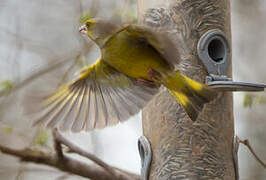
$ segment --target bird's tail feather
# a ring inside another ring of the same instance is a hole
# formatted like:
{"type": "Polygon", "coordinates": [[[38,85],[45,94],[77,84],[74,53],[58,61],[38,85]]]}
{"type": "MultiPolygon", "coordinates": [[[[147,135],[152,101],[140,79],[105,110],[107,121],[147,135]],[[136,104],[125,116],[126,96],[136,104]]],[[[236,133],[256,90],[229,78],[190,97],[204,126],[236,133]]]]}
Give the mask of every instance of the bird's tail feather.
{"type": "Polygon", "coordinates": [[[170,87],[172,87],[172,88],[168,88],[169,91],[173,96],[182,106],[189,117],[194,121],[196,120],[199,114],[203,108],[204,104],[209,102],[215,98],[217,94],[214,90],[210,88],[205,85],[195,81],[177,72],[174,78],[171,78],[171,81],[167,82],[172,84],[170,87]],[[176,84],[176,88],[173,88],[173,85],[174,84],[176,84]]]}

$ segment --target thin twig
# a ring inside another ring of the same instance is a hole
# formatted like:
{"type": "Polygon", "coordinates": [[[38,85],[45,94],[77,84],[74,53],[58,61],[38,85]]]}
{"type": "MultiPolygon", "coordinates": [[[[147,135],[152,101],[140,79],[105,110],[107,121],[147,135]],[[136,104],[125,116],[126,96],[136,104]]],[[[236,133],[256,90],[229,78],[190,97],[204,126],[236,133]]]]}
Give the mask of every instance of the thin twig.
{"type": "Polygon", "coordinates": [[[260,159],[254,151],[250,144],[249,143],[248,139],[245,139],[244,141],[238,138],[239,143],[244,144],[249,150],[253,155],[258,162],[265,168],[266,168],[266,164],[260,159]]]}
{"type": "MultiPolygon", "coordinates": [[[[54,138],[54,148],[56,152],[57,156],[59,159],[63,159],[64,157],[62,149],[61,142],[56,138],[54,138]]],[[[56,137],[57,131],[55,128],[53,131],[53,136],[56,137]]]]}
{"type": "MultiPolygon", "coordinates": [[[[82,54],[88,51],[87,49],[88,49],[87,47],[84,47],[76,53],[75,54],[73,58],[73,52],[67,55],[64,56],[67,57],[71,57],[69,58],[58,61],[59,59],[63,59],[61,58],[54,58],[56,59],[51,62],[57,62],[46,67],[35,73],[34,73],[27,78],[20,82],[12,84],[12,88],[11,91],[12,93],[17,91],[31,82],[36,79],[49,72],[50,72],[55,69],[62,66],[67,64],[67,62],[77,58],[82,54]]],[[[0,97],[6,95],[10,93],[10,91],[0,91],[0,97]]]]}
{"type": "MultiPolygon", "coordinates": [[[[48,48],[49,47],[42,46],[43,42],[35,41],[31,39],[24,37],[20,35],[18,38],[20,39],[20,42],[23,42],[23,47],[24,45],[25,49],[30,50],[36,53],[36,52],[40,52],[41,50],[45,53],[43,54],[53,54],[53,53],[52,49],[48,48]]],[[[4,27],[1,27],[0,25],[0,30],[1,32],[6,34],[5,36],[7,35],[11,37],[14,37],[16,40],[17,33],[13,32],[12,32],[8,30],[4,27]]]]}
{"type": "Polygon", "coordinates": [[[55,142],[64,144],[65,145],[71,149],[71,151],[76,153],[91,160],[98,165],[102,167],[108,172],[114,176],[118,176],[117,175],[113,168],[94,155],[83,150],[81,148],[74,144],[69,141],[65,138],[55,129],[53,132],[54,139],[56,139],[55,142]]]}

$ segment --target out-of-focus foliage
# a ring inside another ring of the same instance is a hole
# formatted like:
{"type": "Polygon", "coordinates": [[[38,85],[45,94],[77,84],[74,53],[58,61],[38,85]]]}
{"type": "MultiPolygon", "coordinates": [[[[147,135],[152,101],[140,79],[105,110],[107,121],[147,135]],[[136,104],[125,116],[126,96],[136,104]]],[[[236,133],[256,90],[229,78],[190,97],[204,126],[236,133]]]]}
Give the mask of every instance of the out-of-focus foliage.
{"type": "Polygon", "coordinates": [[[85,21],[91,18],[93,18],[93,14],[88,13],[81,15],[81,17],[79,19],[79,23],[81,24],[85,23],[85,21]]]}
{"type": "Polygon", "coordinates": [[[46,130],[42,129],[38,132],[38,133],[36,137],[34,142],[36,145],[45,146],[47,145],[49,138],[49,136],[46,130]]]}
{"type": "Polygon", "coordinates": [[[12,127],[6,125],[2,127],[1,126],[2,131],[6,133],[12,133],[13,129],[12,127]]]}
{"type": "Polygon", "coordinates": [[[247,108],[247,107],[250,108],[251,107],[253,103],[253,99],[251,95],[248,94],[244,94],[243,102],[243,106],[247,108]]]}
{"type": "Polygon", "coordinates": [[[12,90],[12,86],[13,87],[11,82],[7,80],[3,81],[0,83],[0,92],[3,92],[8,93],[12,90]]]}
{"type": "Polygon", "coordinates": [[[244,95],[243,102],[243,106],[246,108],[251,108],[253,104],[266,104],[266,97],[261,95],[257,95],[246,93],[244,95]]]}

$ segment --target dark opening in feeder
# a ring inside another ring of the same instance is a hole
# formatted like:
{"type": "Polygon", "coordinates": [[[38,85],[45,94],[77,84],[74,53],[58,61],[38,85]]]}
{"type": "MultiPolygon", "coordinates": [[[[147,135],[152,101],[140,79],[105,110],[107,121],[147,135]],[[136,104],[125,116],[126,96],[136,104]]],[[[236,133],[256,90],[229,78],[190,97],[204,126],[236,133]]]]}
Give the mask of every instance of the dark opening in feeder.
{"type": "Polygon", "coordinates": [[[217,29],[211,29],[203,34],[198,41],[197,50],[199,58],[205,66],[209,74],[218,75],[226,75],[227,73],[230,62],[230,44],[227,39],[225,35],[221,30],[217,29]]]}
{"type": "Polygon", "coordinates": [[[220,62],[224,59],[225,53],[225,49],[224,45],[220,39],[214,39],[212,40],[211,40],[208,46],[208,52],[209,56],[212,60],[216,62],[220,62]]]}

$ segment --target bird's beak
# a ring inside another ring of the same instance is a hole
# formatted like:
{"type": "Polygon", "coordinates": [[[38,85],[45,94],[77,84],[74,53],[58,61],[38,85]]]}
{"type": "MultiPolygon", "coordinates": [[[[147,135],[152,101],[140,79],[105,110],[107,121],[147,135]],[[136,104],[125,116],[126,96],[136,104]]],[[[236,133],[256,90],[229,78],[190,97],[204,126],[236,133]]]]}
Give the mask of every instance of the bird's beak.
{"type": "Polygon", "coordinates": [[[87,34],[88,32],[86,25],[82,25],[79,29],[79,32],[82,34],[87,34]]]}

